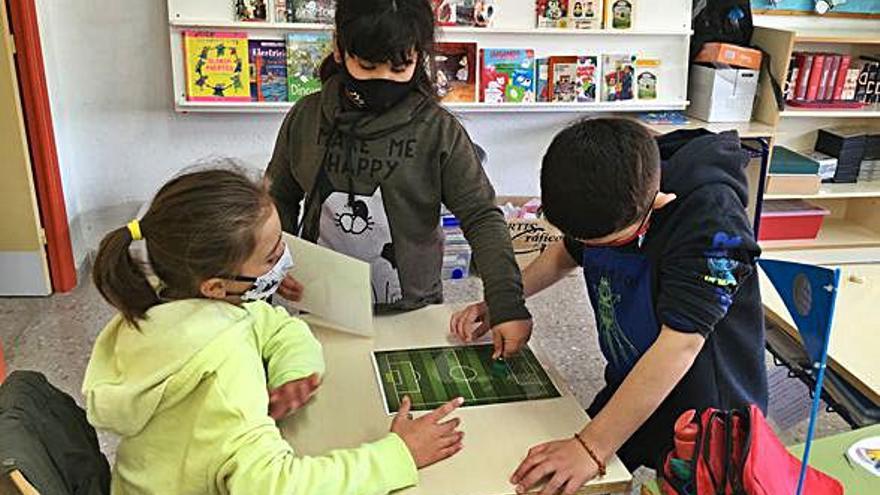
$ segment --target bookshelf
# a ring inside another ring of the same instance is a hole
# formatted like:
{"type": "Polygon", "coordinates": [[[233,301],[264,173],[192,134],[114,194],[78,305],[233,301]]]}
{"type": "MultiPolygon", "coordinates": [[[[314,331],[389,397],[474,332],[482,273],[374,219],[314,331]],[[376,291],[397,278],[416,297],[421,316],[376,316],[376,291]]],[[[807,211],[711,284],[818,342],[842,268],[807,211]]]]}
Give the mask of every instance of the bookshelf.
{"type": "MultiPolygon", "coordinates": [[[[691,0],[666,0],[639,3],[633,29],[625,31],[535,28],[535,0],[503,0],[491,26],[487,28],[463,27],[438,27],[438,41],[476,42],[479,47],[504,48],[532,48],[537,56],[562,55],[631,53],[650,58],[660,58],[662,62],[659,71],[660,86],[658,99],[650,101],[575,103],[488,104],[482,103],[454,103],[446,106],[456,114],[537,113],[559,114],[564,113],[630,112],[684,110],[687,106],[687,74],[688,50],[691,34],[691,0]]],[[[287,33],[300,32],[331,31],[333,26],[319,24],[259,22],[240,22],[235,20],[232,0],[167,0],[174,101],[175,110],[182,113],[285,113],[292,107],[291,103],[243,102],[195,102],[186,100],[182,39],[182,32],[189,29],[244,32],[252,39],[283,39],[287,33]]]]}
{"type": "MultiPolygon", "coordinates": [[[[815,240],[801,241],[765,241],[761,243],[765,256],[809,263],[865,263],[880,262],[880,181],[849,184],[823,184],[817,194],[764,194],[762,201],[802,199],[831,210],[815,240]]],[[[784,81],[792,53],[798,51],[832,52],[856,56],[872,53],[880,53],[880,21],[806,20],[765,18],[758,21],[753,41],[772,56],[772,72],[780,81],[784,81]],[[817,22],[827,25],[827,29],[816,29],[817,22]]],[[[880,131],[880,107],[875,105],[859,109],[807,109],[790,107],[780,111],[776,106],[769,84],[761,83],[754,115],[775,127],[774,144],[781,145],[797,150],[811,150],[816,141],[817,129],[825,127],[848,126],[868,127],[880,131]]]]}

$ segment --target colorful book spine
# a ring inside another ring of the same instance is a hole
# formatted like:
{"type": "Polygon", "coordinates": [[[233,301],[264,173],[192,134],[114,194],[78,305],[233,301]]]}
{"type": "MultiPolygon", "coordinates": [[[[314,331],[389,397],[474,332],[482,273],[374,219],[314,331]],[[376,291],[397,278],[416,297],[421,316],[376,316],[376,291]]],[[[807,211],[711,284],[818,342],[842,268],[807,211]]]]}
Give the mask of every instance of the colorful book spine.
{"type": "Polygon", "coordinates": [[[536,60],[537,85],[536,88],[536,96],[538,102],[549,102],[549,58],[540,58],[536,60]]]}
{"type": "Polygon", "coordinates": [[[809,80],[806,97],[806,101],[815,101],[817,98],[821,83],[821,79],[823,74],[825,59],[825,54],[815,54],[809,80]]]}
{"type": "Polygon", "coordinates": [[[807,98],[807,93],[814,59],[814,55],[809,53],[801,53],[800,56],[799,73],[795,99],[799,101],[805,101],[807,98]]]}
{"type": "Polygon", "coordinates": [[[838,101],[842,99],[842,95],[848,74],[851,61],[851,55],[842,55],[836,77],[834,89],[832,95],[832,100],[838,101]]]}
{"type": "Polygon", "coordinates": [[[828,100],[833,92],[833,87],[831,82],[832,78],[832,74],[836,74],[836,71],[839,65],[839,55],[829,55],[826,56],[826,62],[824,67],[819,90],[817,97],[818,100],[828,100]]]}

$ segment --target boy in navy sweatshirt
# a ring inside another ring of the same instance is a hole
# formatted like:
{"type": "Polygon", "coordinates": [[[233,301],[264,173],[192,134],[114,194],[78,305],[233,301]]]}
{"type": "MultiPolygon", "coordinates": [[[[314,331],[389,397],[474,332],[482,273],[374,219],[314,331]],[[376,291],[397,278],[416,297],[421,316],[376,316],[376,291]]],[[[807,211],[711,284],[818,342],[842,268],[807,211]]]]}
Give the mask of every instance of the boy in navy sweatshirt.
{"type": "MultiPolygon", "coordinates": [[[[605,386],[587,410],[593,420],[572,438],[535,446],[511,477],[520,494],[541,480],[549,480],[544,493],[571,493],[604,470],[604,464],[616,453],[631,470],[643,465],[653,467],[662,453],[672,447],[674,421],[686,409],[712,407],[730,409],[754,403],[766,410],[767,399],[763,315],[755,266],[760,252],[746,211],[748,186],[744,170],[748,157],[735,133],[678,132],[654,139],[642,125],[630,120],[606,118],[582,121],[557,134],[544,157],[541,178],[543,207],[547,219],[566,234],[565,241],[551,246],[523,272],[525,294],[530,297],[581,266],[596,319],[601,351],[606,359],[605,386]]],[[[470,306],[452,318],[452,331],[468,341],[486,332],[484,303],[470,306]]]]}

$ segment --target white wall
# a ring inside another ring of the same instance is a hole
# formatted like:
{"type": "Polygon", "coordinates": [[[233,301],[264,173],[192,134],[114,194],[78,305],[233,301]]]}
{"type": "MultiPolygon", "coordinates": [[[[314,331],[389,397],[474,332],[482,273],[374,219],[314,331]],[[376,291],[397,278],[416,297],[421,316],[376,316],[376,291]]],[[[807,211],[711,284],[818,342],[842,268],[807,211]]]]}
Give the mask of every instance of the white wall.
{"type": "MultiPolygon", "coordinates": [[[[283,114],[178,114],[173,111],[166,0],[37,0],[37,5],[60,164],[77,263],[81,263],[107,230],[123,224],[163,181],[179,169],[210,155],[232,155],[261,168],[268,161],[283,114]]],[[[464,120],[475,141],[483,145],[490,153],[488,172],[500,194],[538,194],[537,180],[541,157],[553,134],[576,116],[569,114],[514,114],[470,115],[464,120]]]]}

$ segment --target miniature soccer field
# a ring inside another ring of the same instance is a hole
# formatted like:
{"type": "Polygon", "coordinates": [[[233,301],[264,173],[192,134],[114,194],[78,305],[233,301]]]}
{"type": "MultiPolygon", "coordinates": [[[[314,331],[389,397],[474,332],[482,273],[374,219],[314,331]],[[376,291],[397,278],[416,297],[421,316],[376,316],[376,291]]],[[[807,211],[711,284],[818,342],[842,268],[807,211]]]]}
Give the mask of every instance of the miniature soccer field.
{"type": "Polygon", "coordinates": [[[458,396],[466,399],[462,407],[561,397],[559,392],[530,349],[525,348],[517,355],[496,364],[492,359],[493,345],[478,345],[474,346],[444,347],[374,352],[375,363],[383,391],[387,411],[392,414],[398,410],[400,402],[405,395],[411,396],[413,410],[431,410],[458,396]]]}

